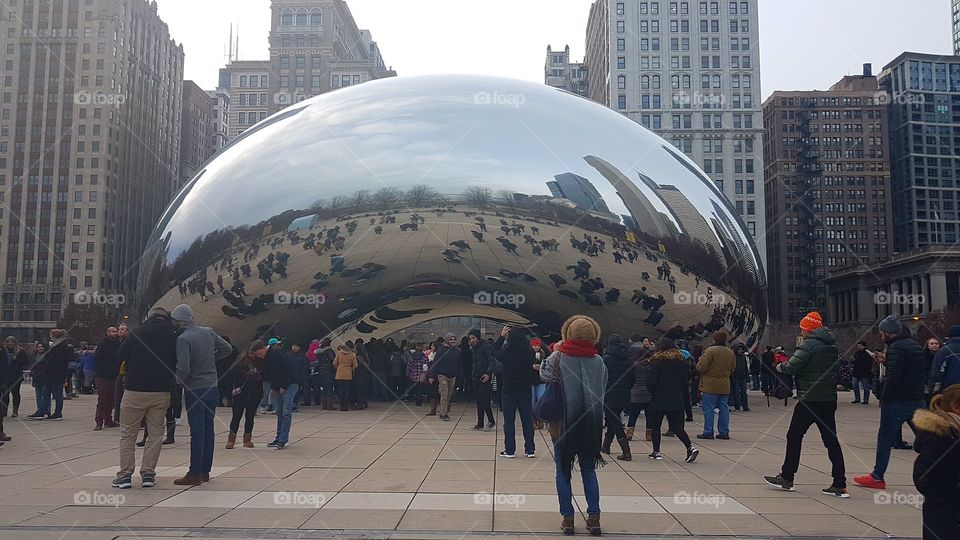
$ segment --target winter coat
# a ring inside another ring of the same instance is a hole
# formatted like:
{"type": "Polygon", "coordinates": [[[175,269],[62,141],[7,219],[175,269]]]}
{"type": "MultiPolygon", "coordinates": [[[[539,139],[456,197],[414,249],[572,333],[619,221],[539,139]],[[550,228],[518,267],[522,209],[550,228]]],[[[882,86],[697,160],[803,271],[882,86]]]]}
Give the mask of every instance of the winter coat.
{"type": "Polygon", "coordinates": [[[537,361],[533,349],[524,342],[525,346],[511,345],[509,344],[498,352],[497,357],[503,368],[502,374],[498,376],[501,384],[503,395],[513,397],[530,399],[533,383],[538,382],[533,379],[533,371],[532,366],[537,361]]]}
{"type": "Polygon", "coordinates": [[[53,382],[65,381],[69,375],[70,371],[68,366],[73,360],[74,354],[73,349],[66,341],[61,339],[48,350],[45,356],[46,365],[44,372],[45,380],[53,382]]]}
{"type": "Polygon", "coordinates": [[[872,376],[873,359],[867,350],[863,350],[854,352],[853,371],[852,377],[863,379],[870,379],[872,376]]]}
{"type": "Polygon", "coordinates": [[[914,412],[913,421],[917,433],[914,447],[917,455],[913,470],[913,481],[917,489],[924,496],[923,513],[924,539],[960,539],[960,514],[957,510],[960,499],[960,415],[939,411],[934,412],[921,409],[914,412]]]}
{"type": "Polygon", "coordinates": [[[840,359],[833,333],[826,327],[820,327],[805,336],[803,340],[788,361],[779,365],[778,370],[784,374],[794,376],[800,401],[817,402],[837,401],[837,382],[840,359]]]}
{"type": "Polygon", "coordinates": [[[81,355],[82,370],[85,372],[96,372],[95,355],[95,351],[84,351],[81,355]]]}
{"type": "Polygon", "coordinates": [[[232,353],[233,349],[232,345],[219,336],[212,328],[199,326],[191,322],[183,324],[176,343],[177,365],[176,376],[179,384],[183,386],[185,390],[200,390],[217,387],[219,375],[216,367],[217,361],[226,357],[232,353]]]}
{"type": "Polygon", "coordinates": [[[443,343],[438,349],[435,356],[434,361],[428,372],[428,377],[433,378],[437,378],[442,375],[448,378],[453,378],[457,377],[460,369],[460,356],[458,347],[450,347],[443,343]]]}
{"type": "Polygon", "coordinates": [[[634,364],[630,361],[628,350],[625,344],[620,343],[610,345],[603,356],[603,362],[606,367],[608,375],[604,400],[608,408],[615,411],[625,408],[631,403],[631,390],[635,382],[634,364]]]}
{"type": "Polygon", "coordinates": [[[406,365],[406,377],[409,382],[416,383],[420,381],[425,372],[424,365],[429,363],[425,354],[421,351],[408,351],[405,353],[406,365]]]}
{"type": "Polygon", "coordinates": [[[390,358],[390,373],[392,377],[401,377],[404,375],[405,367],[404,354],[400,351],[392,351],[390,358]]]}
{"type": "Polygon", "coordinates": [[[702,393],[707,394],[730,395],[730,379],[736,365],[735,353],[729,347],[722,345],[713,345],[704,350],[696,366],[696,370],[700,375],[700,383],[699,388],[702,393]]]}
{"type": "Polygon", "coordinates": [[[758,375],[761,373],[762,365],[760,357],[755,353],[750,355],[750,371],[751,375],[758,375]]]}
{"type": "Polygon", "coordinates": [[[107,339],[99,344],[95,352],[94,363],[95,361],[95,378],[115,379],[119,373],[120,361],[119,352],[121,343],[117,340],[107,339]]]}
{"type": "Polygon", "coordinates": [[[935,356],[927,384],[927,393],[933,393],[941,392],[943,389],[955,384],[960,384],[960,338],[950,338],[941,348],[935,356]]]}
{"type": "Polygon", "coordinates": [[[125,362],[125,389],[140,392],[169,392],[173,386],[174,374],[177,364],[176,347],[177,337],[170,319],[163,316],[156,316],[147,320],[139,327],[131,331],[118,350],[118,356],[125,362]]]}
{"type": "Polygon", "coordinates": [[[339,350],[336,354],[333,364],[335,371],[335,380],[340,381],[348,381],[353,380],[354,373],[359,365],[357,355],[353,352],[345,350],[339,350]]]}
{"type": "Polygon", "coordinates": [[[688,371],[682,354],[677,348],[658,352],[651,358],[646,384],[651,394],[651,399],[647,407],[650,411],[672,411],[683,410],[685,406],[684,391],[688,383],[688,371]]]}
{"type": "Polygon", "coordinates": [[[735,361],[736,359],[735,368],[733,374],[733,379],[746,379],[749,375],[749,361],[746,352],[740,353],[735,352],[735,361]]]}
{"type": "Polygon", "coordinates": [[[636,404],[645,404],[650,402],[651,395],[647,386],[647,377],[649,369],[650,360],[649,355],[633,362],[634,377],[634,383],[631,389],[630,396],[630,402],[636,404]]]}
{"type": "Polygon", "coordinates": [[[473,355],[472,372],[472,378],[479,379],[485,374],[493,376],[496,362],[494,357],[495,353],[495,347],[485,340],[480,340],[477,345],[472,348],[473,355]]]}
{"type": "Polygon", "coordinates": [[[919,401],[924,399],[924,389],[927,378],[923,367],[925,360],[924,349],[914,340],[910,337],[909,331],[904,330],[901,334],[887,341],[885,368],[885,375],[877,393],[878,399],[886,401],[919,401]]]}
{"type": "Polygon", "coordinates": [[[0,365],[0,387],[5,388],[9,388],[17,384],[17,382],[22,380],[23,372],[28,362],[27,354],[23,349],[18,347],[15,351],[11,353],[4,347],[0,345],[0,359],[4,360],[0,365]]]}

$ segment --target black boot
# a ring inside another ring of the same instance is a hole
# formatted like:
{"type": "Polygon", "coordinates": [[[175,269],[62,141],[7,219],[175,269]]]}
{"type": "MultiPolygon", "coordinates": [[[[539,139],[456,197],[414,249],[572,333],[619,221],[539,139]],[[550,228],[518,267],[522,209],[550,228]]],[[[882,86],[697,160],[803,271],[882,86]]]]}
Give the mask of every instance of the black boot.
{"type": "Polygon", "coordinates": [[[174,437],[176,425],[175,421],[168,421],[166,424],[166,436],[162,443],[162,444],[166,445],[175,443],[175,437],[174,437]]]}
{"type": "Polygon", "coordinates": [[[609,430],[604,434],[603,442],[601,447],[601,451],[606,454],[611,454],[611,445],[614,438],[614,434],[609,430]]]}
{"type": "Polygon", "coordinates": [[[623,461],[631,461],[632,459],[631,451],[629,445],[629,441],[624,437],[622,437],[617,439],[622,453],[615,458],[623,461]]]}

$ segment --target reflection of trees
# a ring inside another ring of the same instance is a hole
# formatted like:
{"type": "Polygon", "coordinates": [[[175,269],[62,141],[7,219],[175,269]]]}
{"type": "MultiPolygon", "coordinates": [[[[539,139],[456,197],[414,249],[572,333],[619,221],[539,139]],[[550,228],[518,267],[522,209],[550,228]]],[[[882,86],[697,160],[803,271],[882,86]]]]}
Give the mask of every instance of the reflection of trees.
{"type": "Polygon", "coordinates": [[[399,189],[391,187],[383,187],[374,193],[372,197],[372,204],[379,210],[386,210],[395,206],[402,198],[403,194],[399,189]]]}
{"type": "Polygon", "coordinates": [[[348,206],[348,201],[346,197],[337,195],[330,198],[327,202],[327,208],[332,211],[335,211],[348,206]]]}
{"type": "Polygon", "coordinates": [[[464,193],[464,196],[467,202],[480,208],[486,208],[491,203],[492,193],[488,187],[474,185],[467,188],[464,193]]]}
{"type": "Polygon", "coordinates": [[[513,207],[517,206],[516,205],[516,200],[514,196],[514,192],[510,190],[499,190],[497,193],[497,202],[503,204],[513,207]]]}
{"type": "Polygon", "coordinates": [[[362,189],[355,192],[350,202],[350,205],[355,208],[362,208],[370,203],[371,199],[370,193],[367,189],[362,189]]]}
{"type": "Polygon", "coordinates": [[[408,204],[413,207],[419,207],[428,205],[440,199],[439,193],[431,187],[425,184],[418,184],[411,187],[407,192],[405,196],[405,199],[408,204]]]}

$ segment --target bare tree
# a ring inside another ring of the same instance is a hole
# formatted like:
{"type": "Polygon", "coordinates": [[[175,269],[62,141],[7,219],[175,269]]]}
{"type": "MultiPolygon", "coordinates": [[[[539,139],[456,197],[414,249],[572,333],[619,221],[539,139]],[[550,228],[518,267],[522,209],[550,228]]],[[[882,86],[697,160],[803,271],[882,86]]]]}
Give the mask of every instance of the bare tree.
{"type": "Polygon", "coordinates": [[[327,202],[323,199],[318,199],[309,206],[309,210],[315,212],[320,212],[327,208],[327,202]]]}
{"type": "Polygon", "coordinates": [[[346,197],[339,195],[330,198],[327,204],[327,208],[331,210],[337,210],[345,207],[349,203],[346,197]]]}
{"type": "Polygon", "coordinates": [[[351,206],[358,208],[362,208],[370,203],[370,193],[367,189],[362,189],[355,192],[351,201],[351,206]]]}
{"type": "Polygon", "coordinates": [[[385,210],[397,204],[401,199],[403,194],[399,189],[392,187],[383,187],[374,193],[372,197],[374,205],[380,210],[385,210]]]}
{"type": "Polygon", "coordinates": [[[516,200],[514,196],[514,192],[510,190],[498,190],[497,193],[497,200],[504,204],[512,207],[516,206],[516,200]]]}
{"type": "Polygon", "coordinates": [[[409,189],[405,196],[406,202],[410,205],[415,207],[426,206],[434,203],[440,199],[439,195],[437,191],[431,187],[425,184],[416,184],[409,189]]]}
{"type": "Polygon", "coordinates": [[[492,198],[492,192],[488,187],[473,185],[475,186],[469,186],[464,193],[464,196],[467,202],[478,207],[483,208],[487,207],[490,203],[492,198]]]}

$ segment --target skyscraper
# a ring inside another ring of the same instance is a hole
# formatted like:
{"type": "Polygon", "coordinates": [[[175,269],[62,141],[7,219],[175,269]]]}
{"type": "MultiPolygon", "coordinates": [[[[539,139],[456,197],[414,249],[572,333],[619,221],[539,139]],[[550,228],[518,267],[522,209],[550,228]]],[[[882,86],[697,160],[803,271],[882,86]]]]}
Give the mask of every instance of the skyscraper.
{"type": "Polygon", "coordinates": [[[952,18],[952,27],[953,47],[954,55],[960,55],[960,0],[952,0],[951,4],[952,18]]]}
{"type": "Polygon", "coordinates": [[[763,259],[765,251],[765,224],[761,176],[763,168],[758,35],[757,1],[676,1],[596,0],[591,9],[587,28],[586,59],[589,97],[616,110],[660,135],[693,159],[713,180],[742,217],[763,259]]]}
{"type": "MultiPolygon", "coordinates": [[[[38,339],[55,326],[65,304],[78,298],[88,302],[102,298],[91,293],[133,296],[140,258],[150,233],[173,194],[178,177],[184,51],[171,38],[166,24],[158,17],[156,3],[143,0],[101,0],[97,2],[34,2],[0,3],[0,35],[7,36],[0,114],[0,243],[4,261],[0,268],[0,327],[22,339],[38,339]]],[[[114,302],[106,311],[121,311],[124,307],[114,302]]]]}
{"type": "Polygon", "coordinates": [[[216,121],[215,110],[216,100],[192,81],[184,81],[183,86],[181,138],[180,174],[177,191],[197,173],[204,164],[214,154],[215,125],[216,121]]]}
{"type": "Polygon", "coordinates": [[[887,129],[886,101],[867,63],[861,76],[846,76],[827,91],[776,91],[764,102],[764,125],[766,132],[764,150],[766,211],[770,227],[767,234],[768,288],[771,317],[793,324],[811,310],[826,310],[827,294],[824,283],[829,274],[857,264],[874,264],[885,260],[891,253],[892,229],[889,151],[886,137],[887,129]]]}
{"type": "Polygon", "coordinates": [[[905,52],[885,66],[880,75],[880,85],[888,102],[893,214],[894,249],[901,252],[932,244],[955,244],[958,240],[960,189],[958,174],[960,170],[960,132],[956,120],[960,115],[960,57],[905,52]]]}
{"type": "Polygon", "coordinates": [[[219,88],[226,89],[231,97],[229,134],[232,139],[268,116],[304,99],[335,89],[396,75],[394,71],[386,66],[379,48],[370,31],[359,29],[346,3],[342,0],[272,0],[270,32],[268,37],[270,54],[269,60],[233,61],[220,70],[219,88]]]}
{"type": "Polygon", "coordinates": [[[587,80],[587,73],[583,63],[571,62],[569,45],[562,51],[554,51],[548,44],[544,71],[545,84],[581,95],[586,96],[587,80]]]}

